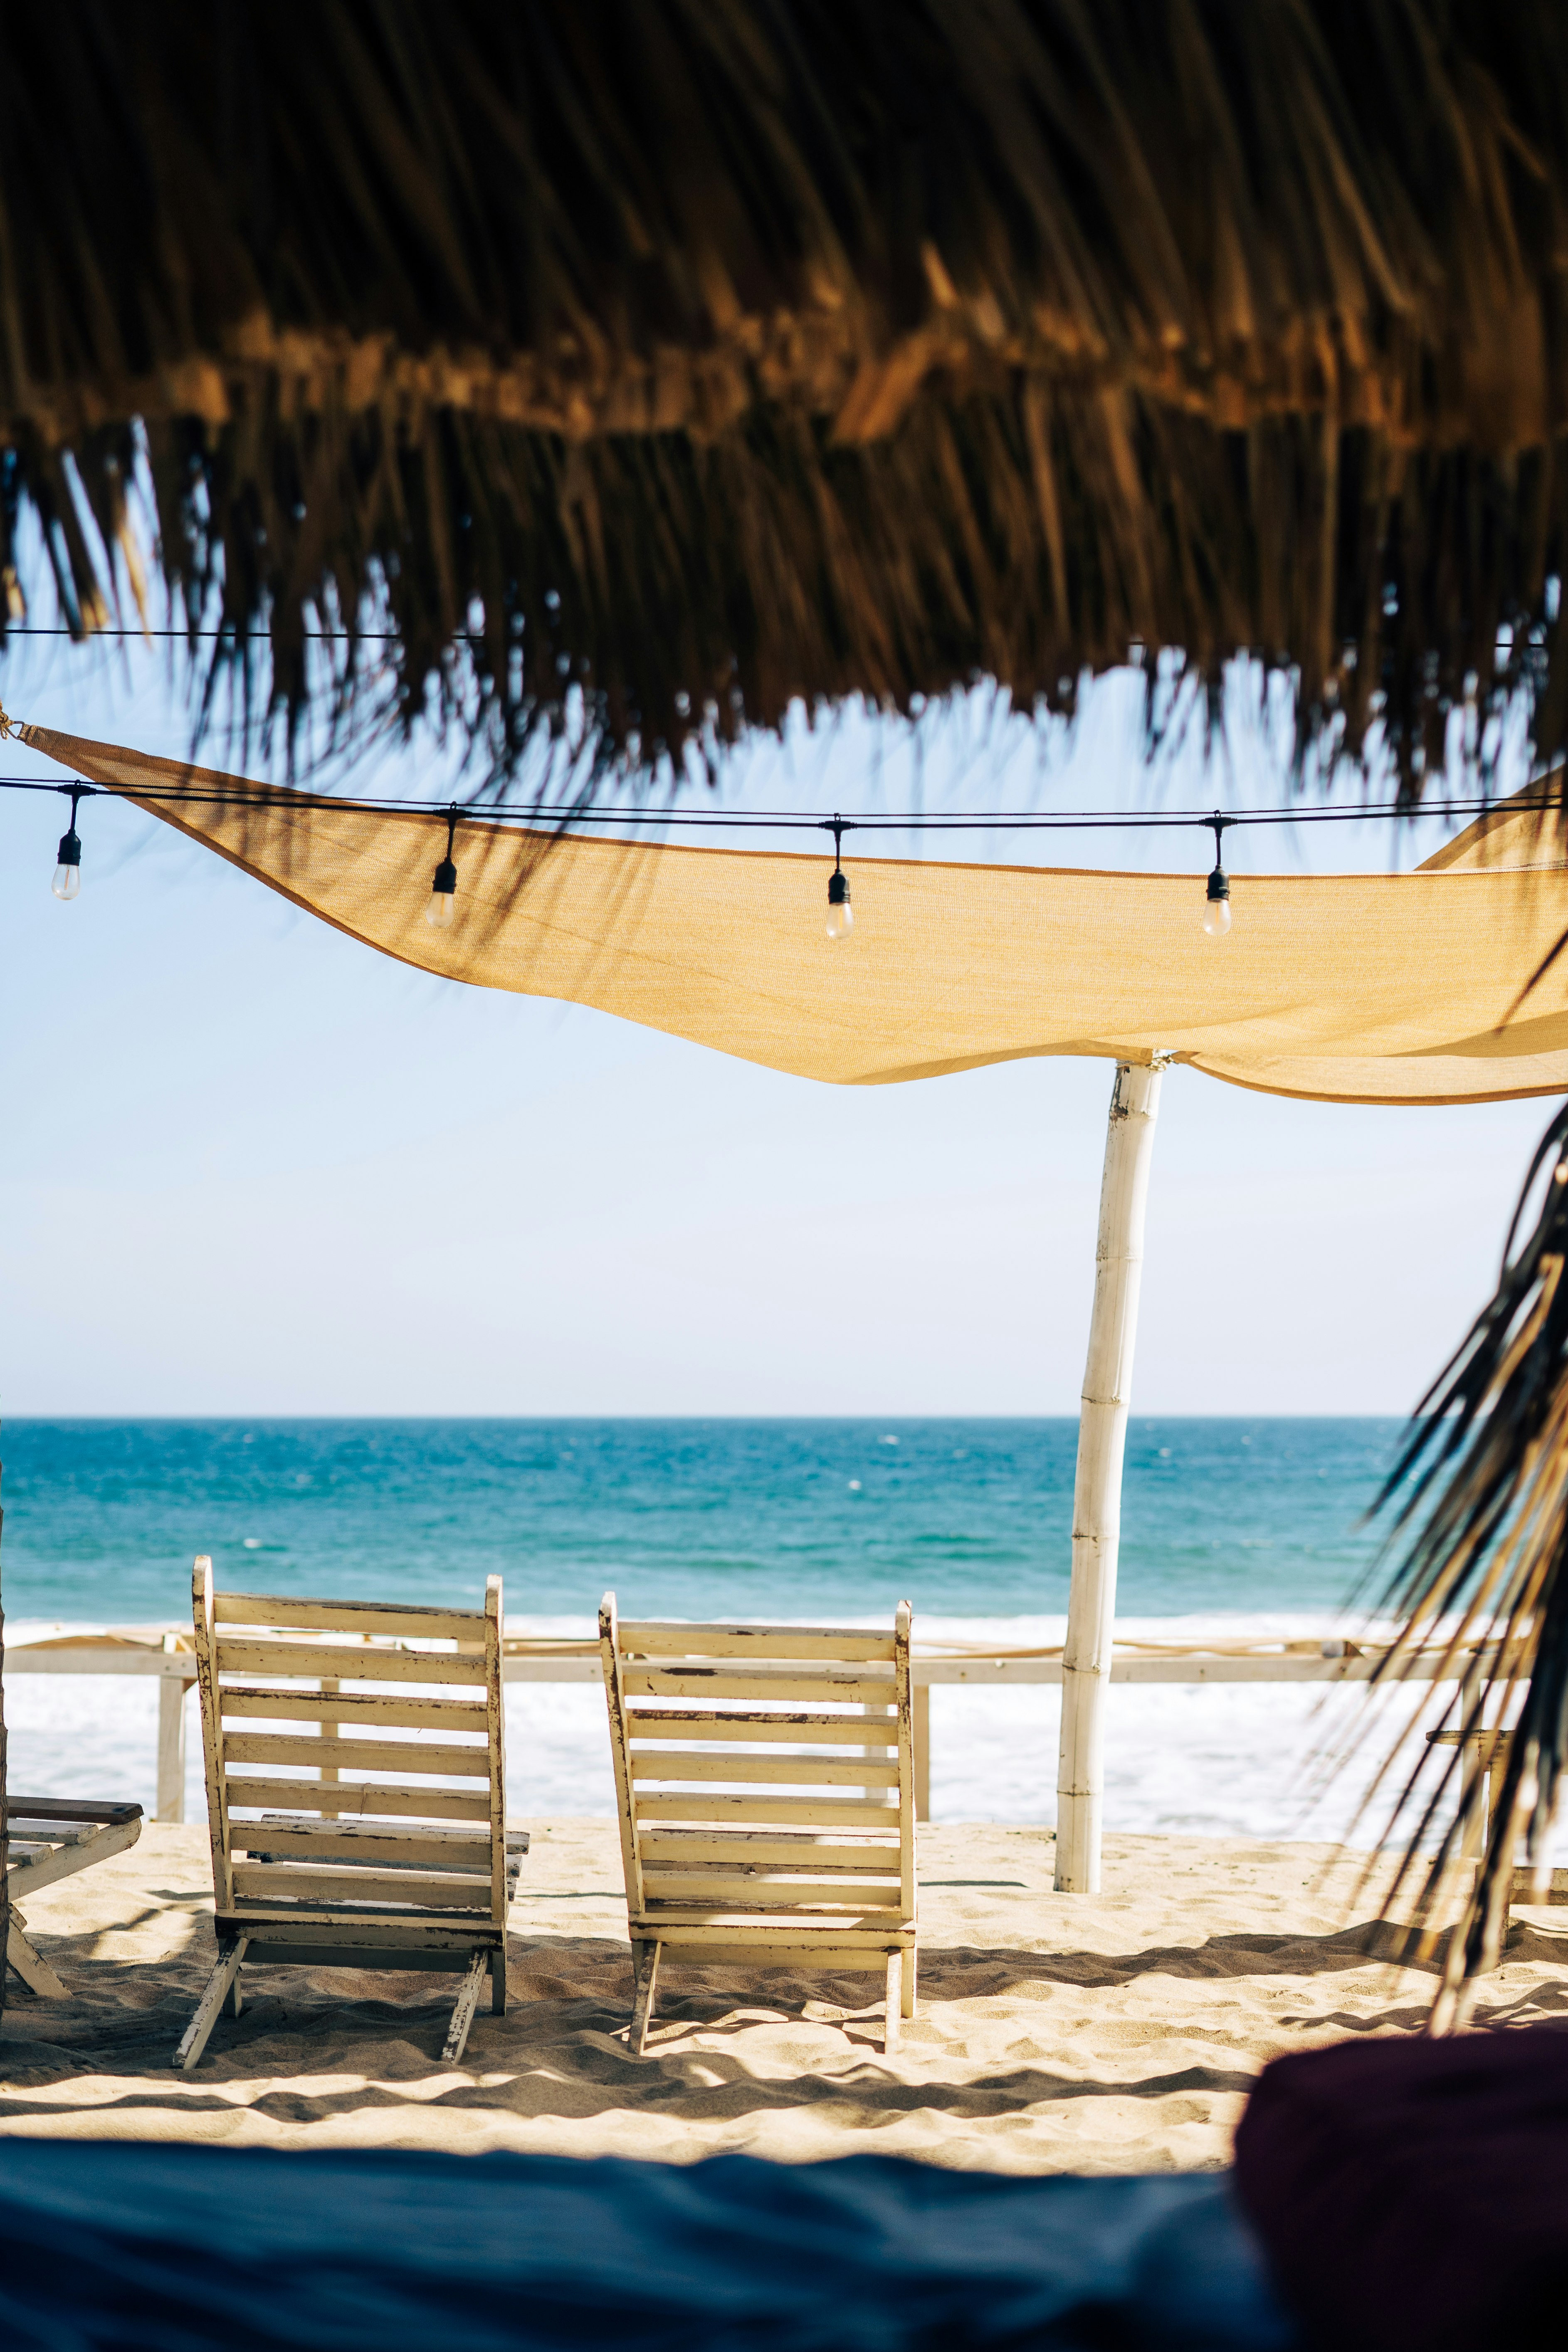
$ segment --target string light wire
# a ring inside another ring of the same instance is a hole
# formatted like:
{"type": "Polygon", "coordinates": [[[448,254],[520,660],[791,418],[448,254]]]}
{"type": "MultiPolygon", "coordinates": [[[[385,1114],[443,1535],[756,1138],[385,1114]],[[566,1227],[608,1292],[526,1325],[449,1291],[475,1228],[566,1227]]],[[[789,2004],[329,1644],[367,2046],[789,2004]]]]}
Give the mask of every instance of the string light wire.
{"type": "MultiPolygon", "coordinates": [[[[460,807],[458,824],[594,824],[756,830],[866,831],[916,834],[975,831],[1213,830],[1218,812],[1112,810],[1094,812],[981,811],[954,814],[887,811],[832,818],[806,810],[721,811],[537,802],[523,804],[477,801],[460,807]]],[[[313,793],[259,785],[221,790],[198,786],[107,786],[75,779],[0,775],[0,790],[132,800],[159,806],[311,810],[450,817],[452,801],[313,793]]],[[[1470,819],[1494,814],[1568,814],[1568,801],[1555,792],[1541,799],[1450,798],[1409,807],[1392,803],[1363,803],[1336,807],[1278,806],[1226,814],[1222,820],[1225,828],[1392,821],[1407,824],[1418,816],[1470,819]]]]}

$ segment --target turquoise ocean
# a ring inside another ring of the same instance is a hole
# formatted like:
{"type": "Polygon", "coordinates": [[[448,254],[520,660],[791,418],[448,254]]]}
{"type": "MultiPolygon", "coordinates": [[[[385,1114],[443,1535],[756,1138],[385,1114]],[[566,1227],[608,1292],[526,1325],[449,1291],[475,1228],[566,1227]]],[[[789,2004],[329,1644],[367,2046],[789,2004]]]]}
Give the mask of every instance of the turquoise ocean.
{"type": "MultiPolygon", "coordinates": [[[[220,1583],[253,1591],[476,1603],[499,1572],[512,1629],[587,1633],[606,1588],[630,1615],[887,1622],[899,1599],[914,1604],[917,1636],[994,1639],[1000,1647],[1060,1638],[1067,1601],[1076,1423],[1063,1420],[15,1421],[0,1433],[5,1511],[0,1582],[8,1630],[188,1622],[191,1559],[209,1551],[220,1583]]],[[[1379,1533],[1365,1523],[1402,1428],[1397,1420],[1134,1418],[1127,1447],[1118,1612],[1126,1630],[1166,1636],[1331,1632],[1375,1561],[1379,1533]]],[[[1333,1737],[1353,1696],[1266,1685],[1114,1688],[1108,1727],[1108,1819],[1111,1828],[1338,1835],[1353,1809],[1343,1783],[1317,1797],[1308,1759],[1333,1737]]],[[[13,1787],[153,1798],[153,1686],[126,1679],[9,1674],[5,1692],[13,1787]]],[[[1039,1687],[932,1693],[932,1811],[937,1819],[1054,1819],[1057,1692],[1039,1687]]],[[[521,1817],[611,1811],[602,1699],[590,1685],[509,1686],[509,1796],[521,1817]]],[[[202,1810],[193,1768],[186,1817],[202,1810]]]]}
{"type": "MultiPolygon", "coordinates": [[[[505,1577],[508,1614],[590,1616],[607,1585],[633,1614],[793,1619],[884,1612],[904,1597],[924,1616],[985,1619],[1058,1613],[1067,1603],[1076,1422],[1030,1421],[9,1421],[0,1433],[5,1518],[0,1575],[7,1617],[103,1622],[184,1617],[193,1555],[210,1551],[219,1580],[239,1589],[455,1601],[478,1596],[489,1573],[505,1577]]],[[[1120,1605],[1140,1618],[1206,1612],[1331,1612],[1346,1601],[1375,1550],[1363,1521],[1399,1436],[1398,1421],[1134,1419],[1128,1431],[1120,1605]]]]}

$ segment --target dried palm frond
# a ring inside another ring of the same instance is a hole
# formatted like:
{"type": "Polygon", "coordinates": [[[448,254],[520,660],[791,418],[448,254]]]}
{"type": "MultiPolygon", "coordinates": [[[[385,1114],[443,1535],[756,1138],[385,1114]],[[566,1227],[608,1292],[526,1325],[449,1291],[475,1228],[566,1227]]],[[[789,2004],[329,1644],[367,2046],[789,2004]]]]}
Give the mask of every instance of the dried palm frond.
{"type": "MultiPolygon", "coordinates": [[[[1377,1679],[1396,1682],[1411,1653],[1437,1630],[1448,1670],[1462,1670],[1459,1698],[1447,1712],[1461,1744],[1487,1727],[1511,1723],[1506,1762],[1492,1797],[1490,1827],[1471,1889],[1459,1885],[1459,1917],[1447,1944],[1432,2029],[1444,2032],[1465,2020],[1477,1977],[1495,1967],[1507,1925],[1521,1836],[1531,1870],[1542,1872],[1568,1748],[1568,1108],[1552,1121],[1536,1151],[1508,1240],[1498,1290],[1421,1404],[1381,1500],[1399,1499],[1395,1527],[1415,1531],[1382,1602],[1403,1629],[1377,1679]],[[1538,1184],[1543,1189],[1527,1239],[1519,1241],[1538,1184]]],[[[1388,1901],[1422,1872],[1426,1853],[1423,1908],[1433,1910],[1484,1819],[1485,1780],[1458,1745],[1449,1746],[1447,1768],[1433,1777],[1417,1762],[1400,1792],[1394,1816],[1406,1824],[1407,1843],[1388,1901]],[[1439,1837],[1436,1826],[1452,1802],[1452,1817],[1439,1837]]]]}
{"type": "Polygon", "coordinates": [[[1212,696],[1239,650],[1293,679],[1300,743],[1360,755],[1378,720],[1407,795],[1441,762],[1450,710],[1494,714],[1522,690],[1544,752],[1568,738],[1561,578],[1568,551],[1568,25],[1554,0],[164,0],[157,9],[81,3],[0,19],[7,130],[0,167],[0,604],[22,616],[30,546],[79,635],[146,606],[132,492],[150,483],[164,582],[185,625],[216,625],[245,726],[388,696],[405,721],[435,701],[504,772],[539,739],[574,730],[595,759],[642,770],[854,695],[897,710],[989,677],[1021,708],[1070,708],[1082,674],[1169,654],[1212,696]]]}

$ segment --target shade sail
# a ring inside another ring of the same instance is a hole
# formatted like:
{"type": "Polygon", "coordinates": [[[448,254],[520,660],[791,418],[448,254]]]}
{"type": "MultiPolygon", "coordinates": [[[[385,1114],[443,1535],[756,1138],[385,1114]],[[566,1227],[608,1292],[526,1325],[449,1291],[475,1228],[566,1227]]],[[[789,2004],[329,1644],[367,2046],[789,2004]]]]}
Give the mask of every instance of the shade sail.
{"type": "Polygon", "coordinates": [[[131,800],[340,929],[408,964],[456,981],[590,1005],[777,1070],[838,1084],[891,1084],[1016,1058],[1068,1055],[1142,1061],[1164,1052],[1220,1079],[1280,1095],[1350,1102],[1428,1104],[1501,1098],[1568,1090],[1568,955],[1519,1001],[1568,924],[1568,877],[1537,818],[1507,813],[1447,845],[1441,863],[1408,875],[1234,876],[1232,933],[1218,942],[1203,934],[1204,877],[852,857],[854,938],[837,947],[825,939],[826,857],[551,835],[465,817],[457,835],[458,915],[445,932],[424,920],[447,825],[425,814],[380,813],[267,791],[243,780],[30,726],[18,732],[39,751],[131,800]]]}

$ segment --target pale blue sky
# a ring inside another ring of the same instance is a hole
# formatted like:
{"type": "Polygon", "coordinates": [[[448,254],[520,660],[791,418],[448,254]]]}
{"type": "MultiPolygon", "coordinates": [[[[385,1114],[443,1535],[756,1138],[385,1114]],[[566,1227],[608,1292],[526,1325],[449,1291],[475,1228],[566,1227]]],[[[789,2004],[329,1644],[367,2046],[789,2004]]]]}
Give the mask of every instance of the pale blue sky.
{"type": "MultiPolygon", "coordinates": [[[[588,1012],[435,982],[356,946],[129,809],[85,804],[82,896],[64,908],[48,892],[61,803],[0,793],[0,1276],[5,1298],[0,1407],[9,1413],[1065,1413],[1076,1411],[1087,1323],[1109,1064],[1040,1060],[889,1089],[833,1089],[767,1073],[588,1012]]],[[[1167,1079],[1155,1154],[1135,1404],[1149,1412],[1404,1412],[1489,1291],[1508,1210],[1550,1103],[1381,1111],[1279,1102],[1178,1070],[1167,1079]]],[[[929,728],[917,781],[904,732],[856,722],[744,763],[731,789],[756,805],[906,804],[918,782],[928,803],[1125,805],[1150,798],[1129,695],[1114,680],[1046,774],[1034,744],[969,712],[929,728]]],[[[118,665],[63,649],[13,657],[0,684],[12,712],[92,736],[181,751],[185,721],[145,656],[118,665]]],[[[930,839],[931,855],[1207,868],[1207,835],[930,839]]],[[[1350,827],[1231,837],[1236,868],[1413,864],[1446,828],[1399,840],[1350,827]]],[[[1168,806],[1280,797],[1260,745],[1243,740],[1230,778],[1185,759],[1162,787],[1168,806]]],[[[361,788],[419,790],[433,772],[429,753],[360,772],[361,788]]],[[[5,745],[5,772],[38,772],[37,755],[5,745]]]]}

